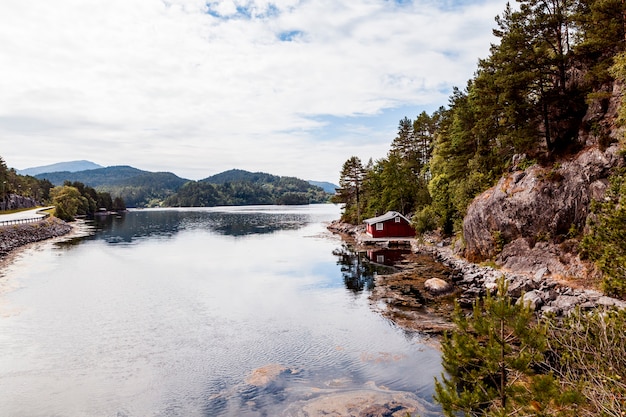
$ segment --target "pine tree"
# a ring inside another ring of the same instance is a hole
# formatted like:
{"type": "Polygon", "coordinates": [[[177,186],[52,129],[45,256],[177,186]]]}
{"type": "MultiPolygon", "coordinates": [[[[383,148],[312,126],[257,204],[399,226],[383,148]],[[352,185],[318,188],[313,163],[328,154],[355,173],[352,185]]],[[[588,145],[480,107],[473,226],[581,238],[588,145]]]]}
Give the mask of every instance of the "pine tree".
{"type": "Polygon", "coordinates": [[[615,172],[610,179],[610,186],[603,201],[596,201],[591,205],[594,216],[590,216],[588,223],[588,232],[584,237],[582,243],[584,254],[594,261],[603,275],[603,290],[610,295],[621,297],[626,296],[626,233],[624,229],[626,222],[626,170],[622,169],[615,172]]]}
{"type": "Polygon", "coordinates": [[[554,377],[550,374],[538,373],[546,346],[546,328],[534,322],[534,314],[528,306],[513,302],[507,294],[507,286],[503,276],[498,283],[498,292],[496,296],[487,295],[483,302],[475,302],[472,315],[468,317],[457,305],[454,320],[457,329],[445,335],[442,343],[443,363],[446,374],[435,380],[435,400],[440,403],[446,416],[457,416],[458,411],[468,416],[532,415],[536,416],[569,415],[570,411],[554,377]]]}
{"type": "Polygon", "coordinates": [[[338,192],[333,198],[334,203],[345,203],[344,212],[341,218],[345,221],[357,224],[361,223],[361,217],[363,190],[363,184],[366,172],[360,159],[355,156],[351,156],[343,165],[340,175],[338,192]]]}

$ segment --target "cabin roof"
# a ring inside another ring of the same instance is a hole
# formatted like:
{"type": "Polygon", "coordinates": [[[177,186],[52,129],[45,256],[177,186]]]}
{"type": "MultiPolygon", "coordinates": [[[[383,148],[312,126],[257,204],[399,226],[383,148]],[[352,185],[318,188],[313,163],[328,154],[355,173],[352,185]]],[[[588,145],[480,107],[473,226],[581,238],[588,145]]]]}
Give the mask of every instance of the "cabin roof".
{"type": "Polygon", "coordinates": [[[391,220],[397,217],[399,217],[403,219],[408,223],[410,223],[410,220],[398,212],[394,211],[388,211],[388,212],[380,216],[364,220],[364,223],[369,224],[374,224],[383,222],[391,220]]]}

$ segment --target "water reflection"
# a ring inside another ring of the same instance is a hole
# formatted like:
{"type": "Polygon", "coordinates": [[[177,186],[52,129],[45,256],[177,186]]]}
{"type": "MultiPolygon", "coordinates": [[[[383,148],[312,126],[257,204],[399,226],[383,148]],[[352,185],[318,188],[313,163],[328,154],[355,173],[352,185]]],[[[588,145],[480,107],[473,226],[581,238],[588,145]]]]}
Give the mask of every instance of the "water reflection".
{"type": "MultiPolygon", "coordinates": [[[[347,289],[357,294],[365,290],[371,290],[374,285],[374,280],[377,274],[388,274],[398,271],[390,264],[386,264],[383,262],[372,262],[367,252],[357,251],[350,245],[343,243],[341,247],[334,250],[333,254],[338,258],[337,263],[340,267],[344,283],[347,289]]],[[[400,259],[401,254],[391,255],[391,251],[387,251],[387,259],[400,259]]],[[[377,259],[375,255],[373,259],[377,259]]]]}
{"type": "Polygon", "coordinates": [[[70,250],[42,250],[22,258],[7,270],[6,279],[18,282],[21,289],[1,295],[0,302],[0,405],[1,415],[39,417],[58,415],[69,417],[97,416],[284,417],[303,415],[303,407],[313,407],[311,401],[361,396],[365,392],[377,398],[400,393],[427,405],[431,398],[433,377],[441,372],[439,351],[423,344],[420,335],[403,333],[372,309],[367,291],[373,286],[373,276],[394,270],[367,260],[367,253],[357,253],[328,235],[323,223],[339,217],[339,209],[328,207],[203,210],[137,210],[120,217],[101,218],[95,224],[100,231],[70,250]]]}
{"type": "Polygon", "coordinates": [[[174,209],[162,210],[134,210],[115,216],[98,216],[93,220],[93,224],[98,234],[98,239],[102,239],[110,243],[129,243],[135,240],[147,238],[170,238],[184,230],[203,230],[222,235],[239,237],[255,234],[269,234],[283,230],[295,230],[310,224],[313,219],[305,212],[300,212],[296,209],[289,211],[280,210],[273,206],[267,206],[264,211],[256,212],[251,216],[248,208],[231,207],[189,210],[178,210],[174,209]]]}
{"type": "Polygon", "coordinates": [[[412,252],[407,249],[392,249],[376,248],[374,249],[368,249],[366,253],[368,259],[372,262],[383,265],[393,266],[400,262],[407,255],[412,252]]]}

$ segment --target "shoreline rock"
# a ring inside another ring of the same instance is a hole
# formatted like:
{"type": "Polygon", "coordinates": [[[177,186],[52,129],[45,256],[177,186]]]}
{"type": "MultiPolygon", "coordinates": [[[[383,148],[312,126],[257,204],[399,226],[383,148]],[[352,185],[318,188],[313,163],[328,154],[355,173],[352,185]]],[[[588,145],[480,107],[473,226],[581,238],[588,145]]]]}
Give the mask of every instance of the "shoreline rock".
{"type": "Polygon", "coordinates": [[[65,222],[56,218],[51,217],[38,222],[4,226],[0,227],[0,260],[7,256],[10,252],[25,245],[36,242],[62,236],[67,234],[72,230],[72,226],[65,222]]]}
{"type": "Polygon", "coordinates": [[[421,244],[415,244],[411,250],[420,253],[430,253],[439,262],[451,268],[456,272],[453,279],[462,292],[459,298],[459,303],[463,306],[470,306],[476,298],[486,295],[488,291],[494,292],[497,286],[496,282],[503,274],[508,284],[508,293],[516,302],[523,296],[525,301],[530,302],[532,307],[542,314],[552,313],[558,315],[566,315],[578,307],[589,310],[605,306],[614,306],[618,308],[626,308],[626,302],[621,300],[605,296],[598,290],[570,287],[567,282],[559,281],[548,275],[547,269],[540,270],[533,274],[525,274],[478,265],[456,256],[450,246],[436,246],[421,244]]]}
{"type": "MultiPolygon", "coordinates": [[[[626,309],[626,302],[621,300],[609,297],[594,289],[577,288],[569,282],[556,279],[546,267],[533,271],[516,272],[505,268],[500,269],[476,264],[457,256],[450,241],[438,241],[420,242],[414,239],[411,243],[412,256],[403,266],[404,270],[395,274],[378,276],[376,280],[377,285],[372,292],[372,304],[384,315],[402,327],[429,333],[438,333],[449,328],[451,323],[440,321],[426,320],[431,314],[437,314],[447,317],[452,311],[440,304],[436,309],[425,307],[423,299],[425,295],[444,300],[457,299],[462,307],[471,307],[476,299],[495,292],[497,288],[497,281],[503,274],[508,284],[508,294],[517,302],[528,302],[539,314],[567,315],[577,307],[586,310],[610,306],[626,309]],[[423,279],[423,272],[419,274],[412,270],[420,263],[419,255],[428,256],[438,263],[450,269],[448,276],[429,276],[423,279]],[[452,285],[451,291],[441,294],[429,293],[424,281],[433,277],[447,281],[452,285]],[[384,308],[378,307],[381,301],[385,304],[384,308]],[[420,293],[419,297],[409,292],[420,293]]],[[[359,237],[364,231],[363,227],[334,221],[327,227],[331,232],[337,233],[361,250],[366,250],[359,237]]]]}

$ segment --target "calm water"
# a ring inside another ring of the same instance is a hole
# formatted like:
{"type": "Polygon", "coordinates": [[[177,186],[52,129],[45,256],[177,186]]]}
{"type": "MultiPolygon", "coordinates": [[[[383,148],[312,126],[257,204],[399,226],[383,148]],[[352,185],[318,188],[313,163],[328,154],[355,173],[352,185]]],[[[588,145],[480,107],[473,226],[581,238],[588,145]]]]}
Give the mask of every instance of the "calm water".
{"type": "Polygon", "coordinates": [[[248,207],[215,209],[141,210],[97,222],[95,235],[63,244],[49,242],[22,253],[0,275],[0,416],[18,417],[59,416],[266,416],[299,415],[287,406],[333,392],[343,392],[381,387],[413,394],[429,406],[434,376],[441,372],[440,354],[417,335],[403,332],[371,310],[367,296],[374,270],[350,264],[349,250],[325,230],[324,222],[337,218],[340,210],[332,204],[306,207],[248,207]],[[277,379],[254,382],[250,377],[264,375],[259,370],[284,370],[277,379]]]}

